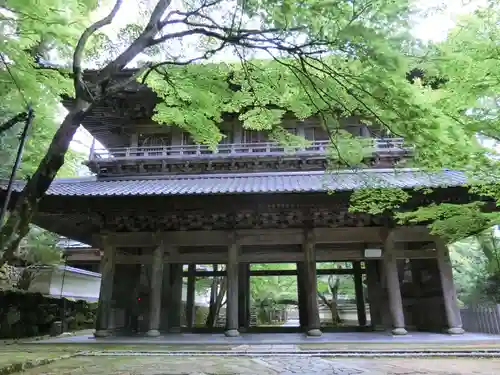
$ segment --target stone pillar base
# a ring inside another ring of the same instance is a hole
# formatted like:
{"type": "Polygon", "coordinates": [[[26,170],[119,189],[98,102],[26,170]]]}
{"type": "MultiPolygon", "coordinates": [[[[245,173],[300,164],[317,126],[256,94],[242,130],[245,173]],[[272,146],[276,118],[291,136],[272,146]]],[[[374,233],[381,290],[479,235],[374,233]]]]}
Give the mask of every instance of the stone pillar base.
{"type": "Polygon", "coordinates": [[[392,334],[398,336],[405,335],[407,334],[407,330],[404,328],[395,328],[392,330],[392,334]]]}
{"type": "Polygon", "coordinates": [[[234,329],[228,329],[230,330],[226,330],[224,333],[226,337],[238,337],[240,333],[239,332],[238,330],[234,329]]]}
{"type": "Polygon", "coordinates": [[[107,330],[96,330],[94,333],[94,337],[99,338],[107,337],[110,336],[110,332],[107,330]]]}
{"type": "Polygon", "coordinates": [[[318,337],[322,336],[322,333],[320,329],[311,329],[307,330],[307,336],[310,337],[318,337]]]}
{"type": "Polygon", "coordinates": [[[460,327],[454,327],[447,329],[447,333],[451,335],[460,335],[465,333],[464,329],[460,327]]]}
{"type": "Polygon", "coordinates": [[[156,337],[160,336],[160,334],[159,330],[153,329],[150,330],[146,332],[146,336],[151,337],[156,337]]]}

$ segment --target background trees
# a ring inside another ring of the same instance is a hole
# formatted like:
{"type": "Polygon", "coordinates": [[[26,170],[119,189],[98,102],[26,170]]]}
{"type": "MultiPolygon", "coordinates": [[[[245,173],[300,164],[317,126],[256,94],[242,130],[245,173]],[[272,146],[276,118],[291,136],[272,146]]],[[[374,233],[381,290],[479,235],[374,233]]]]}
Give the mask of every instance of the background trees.
{"type": "Polygon", "coordinates": [[[453,262],[455,281],[460,300],[465,304],[487,302],[500,303],[500,237],[498,232],[493,227],[476,235],[457,242],[451,245],[451,254],[453,262]]]}

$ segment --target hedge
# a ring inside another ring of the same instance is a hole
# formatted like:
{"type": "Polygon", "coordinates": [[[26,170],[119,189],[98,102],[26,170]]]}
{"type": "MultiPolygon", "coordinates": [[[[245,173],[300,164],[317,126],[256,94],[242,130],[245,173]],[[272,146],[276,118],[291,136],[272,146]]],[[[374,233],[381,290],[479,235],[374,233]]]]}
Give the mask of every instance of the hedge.
{"type": "Polygon", "coordinates": [[[97,303],[90,303],[81,300],[77,301],[66,299],[47,297],[37,293],[30,293],[18,290],[6,290],[0,292],[0,338],[18,338],[40,336],[50,334],[53,323],[57,321],[61,321],[63,304],[65,299],[65,322],[67,329],[71,331],[82,329],[94,328],[94,326],[97,303]]]}

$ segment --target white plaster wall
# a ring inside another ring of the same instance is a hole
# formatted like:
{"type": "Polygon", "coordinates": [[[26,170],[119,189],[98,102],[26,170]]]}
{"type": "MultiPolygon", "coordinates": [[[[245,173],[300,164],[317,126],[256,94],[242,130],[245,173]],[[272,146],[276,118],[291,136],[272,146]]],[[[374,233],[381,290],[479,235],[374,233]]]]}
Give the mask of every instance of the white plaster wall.
{"type": "Polygon", "coordinates": [[[63,296],[69,298],[86,300],[90,302],[94,302],[98,300],[100,288],[101,275],[97,273],[82,270],[71,267],[57,266],[53,267],[49,267],[38,270],[30,286],[29,291],[36,292],[57,297],[63,296]]]}

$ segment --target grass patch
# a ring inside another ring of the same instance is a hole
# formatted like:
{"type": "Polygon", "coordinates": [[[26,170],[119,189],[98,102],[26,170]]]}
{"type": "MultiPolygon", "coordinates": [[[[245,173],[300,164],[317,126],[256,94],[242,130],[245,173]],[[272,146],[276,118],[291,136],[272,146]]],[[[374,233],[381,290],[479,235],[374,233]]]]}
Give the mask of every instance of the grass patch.
{"type": "Polygon", "coordinates": [[[0,368],[17,363],[29,362],[34,361],[46,359],[56,359],[65,353],[43,352],[32,352],[18,351],[14,352],[0,351],[0,368]]]}
{"type": "Polygon", "coordinates": [[[42,355],[45,353],[52,353],[56,355],[71,354],[88,351],[138,351],[142,352],[147,351],[211,351],[230,350],[234,347],[241,344],[234,345],[190,344],[153,344],[149,343],[141,344],[119,344],[107,343],[97,344],[94,343],[90,344],[19,344],[0,347],[0,364],[3,357],[7,359],[12,352],[18,354],[27,353],[27,355],[42,355]]]}
{"type": "Polygon", "coordinates": [[[80,375],[122,375],[139,374],[143,375],[176,374],[206,373],[211,374],[227,374],[270,375],[275,373],[264,366],[256,364],[252,359],[237,357],[210,357],[198,358],[186,356],[173,357],[157,356],[140,357],[131,355],[120,357],[75,357],[59,361],[43,366],[24,371],[22,375],[59,375],[63,374],[80,375]]]}

